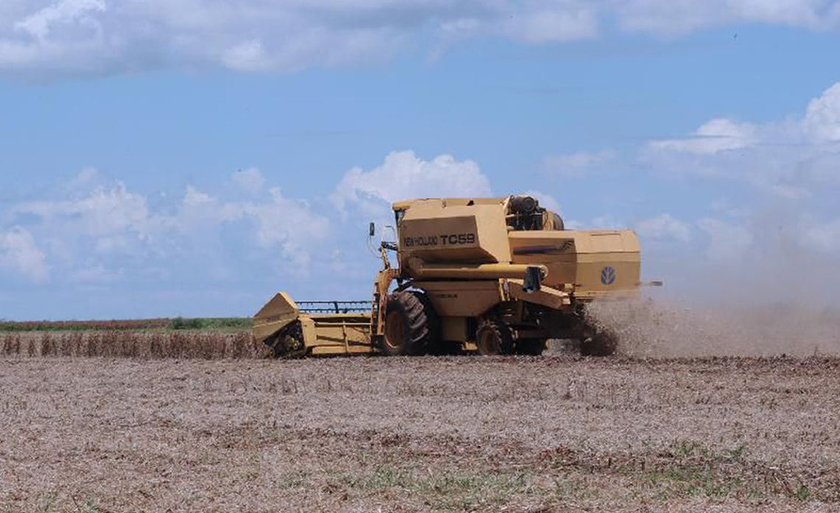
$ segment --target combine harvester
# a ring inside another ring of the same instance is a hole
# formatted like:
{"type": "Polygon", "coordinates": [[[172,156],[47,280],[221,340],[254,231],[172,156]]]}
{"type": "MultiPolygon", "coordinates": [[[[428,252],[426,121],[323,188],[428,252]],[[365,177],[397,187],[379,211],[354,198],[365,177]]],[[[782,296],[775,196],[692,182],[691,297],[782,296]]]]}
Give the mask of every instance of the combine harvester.
{"type": "MultiPolygon", "coordinates": [[[[281,291],[255,315],[254,335],[279,357],[358,354],[413,355],[476,352],[485,355],[514,354],[541,354],[549,339],[577,340],[582,354],[604,356],[615,352],[617,341],[614,336],[590,323],[586,314],[586,305],[596,299],[635,296],[640,288],[640,245],[633,230],[565,230],[560,216],[539,206],[533,197],[513,195],[505,198],[445,199],[420,199],[394,203],[396,241],[382,240],[379,249],[383,267],[375,278],[372,301],[314,301],[297,303],[281,291]],[[396,266],[392,265],[389,253],[396,253],[396,266]]],[[[370,223],[370,238],[375,236],[375,225],[370,223]]]]}

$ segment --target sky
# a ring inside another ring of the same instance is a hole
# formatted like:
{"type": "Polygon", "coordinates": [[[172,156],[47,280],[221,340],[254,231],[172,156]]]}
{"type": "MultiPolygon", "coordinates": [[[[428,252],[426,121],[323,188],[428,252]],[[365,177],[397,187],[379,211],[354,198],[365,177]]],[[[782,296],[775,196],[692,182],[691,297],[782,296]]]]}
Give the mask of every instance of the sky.
{"type": "Polygon", "coordinates": [[[0,5],[0,318],[20,320],[252,315],[278,289],[300,299],[366,299],[380,262],[366,245],[368,221],[389,224],[389,202],[415,197],[533,194],[575,228],[633,228],[642,240],[643,278],[665,280],[662,293],[705,301],[787,301],[837,306],[840,284],[840,2],[825,0],[529,0],[326,0],[321,2],[254,0],[4,0],[0,5]]]}

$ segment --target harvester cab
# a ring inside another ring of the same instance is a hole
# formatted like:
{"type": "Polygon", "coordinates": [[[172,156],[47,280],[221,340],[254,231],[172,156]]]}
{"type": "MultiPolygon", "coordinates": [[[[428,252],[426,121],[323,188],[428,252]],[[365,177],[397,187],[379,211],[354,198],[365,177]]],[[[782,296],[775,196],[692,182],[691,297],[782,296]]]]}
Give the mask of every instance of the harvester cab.
{"type": "MultiPolygon", "coordinates": [[[[255,333],[278,354],[289,355],[285,347],[303,347],[303,353],[347,354],[353,352],[374,352],[391,355],[440,354],[466,351],[484,354],[541,354],[549,339],[575,340],[584,354],[607,355],[616,349],[616,337],[589,322],[585,306],[595,299],[635,296],[640,284],[640,249],[636,234],[630,230],[566,230],[561,216],[542,207],[535,198],[525,195],[514,195],[502,198],[431,198],[394,203],[395,227],[384,227],[378,249],[383,266],[375,278],[368,318],[313,317],[298,310],[294,320],[281,326],[262,310],[256,317],[255,333]],[[345,322],[341,338],[321,336],[317,324],[332,327],[345,322]],[[363,337],[351,331],[368,321],[363,337]]],[[[372,223],[368,231],[371,239],[376,235],[376,228],[372,223]]],[[[286,295],[276,302],[294,304],[286,295]]]]}

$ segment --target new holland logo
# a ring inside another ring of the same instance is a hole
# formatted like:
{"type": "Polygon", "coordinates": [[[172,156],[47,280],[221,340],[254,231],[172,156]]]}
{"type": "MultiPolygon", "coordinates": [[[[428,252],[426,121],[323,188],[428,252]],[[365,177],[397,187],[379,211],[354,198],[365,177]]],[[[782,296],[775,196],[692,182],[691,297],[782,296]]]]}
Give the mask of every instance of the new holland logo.
{"type": "Polygon", "coordinates": [[[611,285],[615,282],[616,278],[616,272],[614,268],[610,266],[607,266],[602,269],[601,274],[601,280],[602,284],[607,285],[611,285]]]}

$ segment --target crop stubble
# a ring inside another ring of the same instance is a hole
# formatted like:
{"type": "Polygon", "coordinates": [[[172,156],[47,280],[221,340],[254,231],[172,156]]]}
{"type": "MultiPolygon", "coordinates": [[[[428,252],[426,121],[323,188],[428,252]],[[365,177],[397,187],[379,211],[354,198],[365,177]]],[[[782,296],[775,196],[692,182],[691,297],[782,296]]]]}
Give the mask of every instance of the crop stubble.
{"type": "Polygon", "coordinates": [[[536,511],[599,510],[657,511],[836,510],[840,505],[840,405],[839,360],[835,358],[581,359],[566,357],[520,358],[358,358],[293,361],[239,360],[168,360],[8,357],[0,361],[0,511],[536,511]]]}
{"type": "Polygon", "coordinates": [[[145,331],[82,331],[0,332],[0,355],[11,356],[74,356],[97,357],[124,357],[145,359],[164,358],[188,358],[209,359],[232,358],[260,358],[266,356],[266,348],[254,340],[249,331],[190,330],[178,331],[149,330],[145,331]]]}

